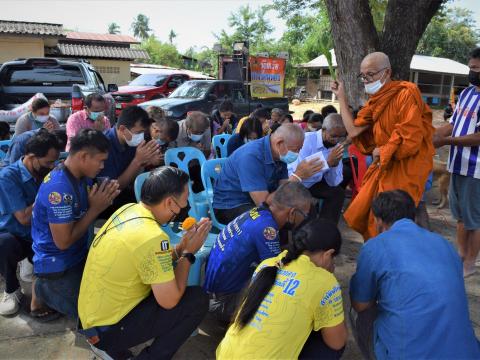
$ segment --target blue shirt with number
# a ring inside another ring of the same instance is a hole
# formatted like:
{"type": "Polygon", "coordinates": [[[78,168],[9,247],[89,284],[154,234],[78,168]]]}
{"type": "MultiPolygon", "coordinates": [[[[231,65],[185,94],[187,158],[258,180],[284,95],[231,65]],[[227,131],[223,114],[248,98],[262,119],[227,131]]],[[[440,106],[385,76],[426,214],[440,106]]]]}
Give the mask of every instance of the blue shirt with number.
{"type": "Polygon", "coordinates": [[[248,283],[256,267],[262,260],[276,256],[280,253],[280,244],[278,234],[278,226],[268,208],[261,207],[250,210],[239,216],[226,226],[218,236],[209,256],[206,272],[204,287],[206,291],[213,293],[233,293],[241,291],[248,283]]]}
{"type": "Polygon", "coordinates": [[[76,265],[85,259],[88,251],[87,243],[89,235],[88,230],[84,235],[65,250],[61,250],[55,245],[50,228],[50,224],[63,224],[75,222],[81,219],[88,209],[88,192],[87,188],[90,184],[90,180],[84,179],[71,182],[63,167],[58,167],[47,175],[40,187],[35,203],[32,216],[32,233],[34,256],[34,272],[38,274],[53,273],[64,271],[76,265]]]}

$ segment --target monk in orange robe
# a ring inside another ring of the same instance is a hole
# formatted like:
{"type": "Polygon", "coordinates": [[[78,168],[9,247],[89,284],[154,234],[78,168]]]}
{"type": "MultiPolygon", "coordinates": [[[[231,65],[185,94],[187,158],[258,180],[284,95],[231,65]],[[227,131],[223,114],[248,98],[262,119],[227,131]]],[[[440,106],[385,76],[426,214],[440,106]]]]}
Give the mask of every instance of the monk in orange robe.
{"type": "Polygon", "coordinates": [[[361,189],[344,214],[345,220],[350,227],[362,234],[365,241],[378,234],[371,208],[372,201],[379,192],[398,189],[406,191],[411,195],[417,206],[422,198],[427,178],[433,167],[434,148],[432,141],[434,130],[432,123],[432,113],[428,105],[423,102],[419,88],[412,82],[391,80],[391,67],[387,54],[376,52],[366,56],[361,63],[361,72],[358,76],[365,86],[365,90],[370,98],[354,119],[349,109],[342,82],[332,83],[332,91],[337,95],[340,105],[340,111],[349,136],[362,153],[373,156],[374,160],[365,174],[361,189]]]}

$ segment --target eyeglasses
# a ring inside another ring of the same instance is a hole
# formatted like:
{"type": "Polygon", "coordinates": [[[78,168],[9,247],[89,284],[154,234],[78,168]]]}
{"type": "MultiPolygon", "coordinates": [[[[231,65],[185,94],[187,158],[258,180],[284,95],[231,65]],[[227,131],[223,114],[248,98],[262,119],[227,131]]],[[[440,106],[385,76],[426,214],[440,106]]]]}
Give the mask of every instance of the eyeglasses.
{"type": "Polygon", "coordinates": [[[386,67],[376,72],[370,72],[366,74],[361,73],[357,75],[357,79],[363,82],[369,82],[373,81],[373,77],[383,71],[387,69],[387,67],[386,67]]]}

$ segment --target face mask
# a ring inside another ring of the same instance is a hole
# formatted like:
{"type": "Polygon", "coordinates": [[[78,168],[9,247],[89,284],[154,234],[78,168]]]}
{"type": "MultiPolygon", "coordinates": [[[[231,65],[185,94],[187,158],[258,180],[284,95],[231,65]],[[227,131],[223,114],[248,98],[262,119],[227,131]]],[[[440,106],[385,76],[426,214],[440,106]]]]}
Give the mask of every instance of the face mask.
{"type": "MultiPolygon", "coordinates": [[[[190,215],[188,214],[191,207],[190,208],[189,202],[186,207],[182,208],[181,209],[179,213],[175,213],[174,211],[170,210],[172,212],[172,216],[169,220],[168,223],[174,222],[174,221],[182,223],[180,222],[182,222],[190,215]]],[[[180,207],[176,202],[175,200],[174,200],[178,207],[180,207]]]]}
{"type": "Polygon", "coordinates": [[[382,73],[382,77],[378,80],[375,81],[371,83],[364,84],[365,88],[365,92],[370,95],[374,95],[376,93],[382,88],[385,83],[381,81],[383,75],[382,73]]]}
{"type": "Polygon", "coordinates": [[[480,72],[475,72],[477,71],[470,70],[468,75],[468,79],[471,84],[478,87],[479,85],[480,87],[480,72]]]}
{"type": "Polygon", "coordinates": [[[95,121],[104,114],[102,113],[104,112],[90,112],[89,118],[94,121],[95,121]]]}
{"type": "Polygon", "coordinates": [[[45,123],[49,118],[49,115],[38,115],[35,117],[36,121],[37,121],[41,123],[45,123]]]}
{"type": "Polygon", "coordinates": [[[285,155],[281,155],[280,153],[280,160],[285,163],[288,164],[295,162],[297,159],[299,154],[295,152],[291,151],[287,149],[287,153],[285,155]]]}
{"type": "Polygon", "coordinates": [[[163,140],[159,139],[156,139],[157,144],[160,146],[162,146],[166,144],[167,142],[163,140]]]}
{"type": "Polygon", "coordinates": [[[310,125],[308,125],[308,129],[313,132],[317,131],[318,129],[310,125]]]}
{"type": "Polygon", "coordinates": [[[129,131],[131,130],[128,130],[132,136],[131,140],[129,140],[125,138],[125,140],[128,146],[133,147],[137,147],[144,139],[144,133],[142,132],[143,133],[134,134],[129,131]]]}
{"type": "Polygon", "coordinates": [[[45,167],[41,165],[37,159],[38,164],[38,168],[36,170],[34,167],[35,174],[36,172],[36,177],[40,178],[38,179],[43,179],[49,174],[51,170],[49,167],[45,167]]]}
{"type": "Polygon", "coordinates": [[[188,135],[190,139],[194,142],[200,142],[203,136],[203,134],[190,134],[188,135]]]}

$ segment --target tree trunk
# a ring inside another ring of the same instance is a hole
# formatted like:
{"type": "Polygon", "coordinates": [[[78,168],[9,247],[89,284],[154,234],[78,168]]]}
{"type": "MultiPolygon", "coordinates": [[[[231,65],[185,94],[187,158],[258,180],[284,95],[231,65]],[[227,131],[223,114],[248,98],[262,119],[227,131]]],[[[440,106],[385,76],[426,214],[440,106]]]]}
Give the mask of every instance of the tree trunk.
{"type": "Polygon", "coordinates": [[[345,83],[346,91],[349,103],[355,109],[364,103],[365,99],[364,87],[357,77],[362,59],[369,53],[377,50],[379,41],[369,6],[368,0],[326,0],[326,3],[331,26],[337,64],[338,77],[345,83]]]}
{"type": "Polygon", "coordinates": [[[364,103],[366,98],[363,85],[355,78],[360,70],[360,63],[367,54],[376,51],[384,51],[389,57],[395,78],[408,80],[409,76],[411,59],[415,52],[418,43],[428,24],[445,0],[389,0],[385,15],[383,31],[379,36],[375,28],[371,11],[368,0],[325,0],[331,25],[338,68],[339,78],[344,82],[349,103],[353,108],[357,108],[364,103]]]}
{"type": "Polygon", "coordinates": [[[440,0],[418,0],[414,1],[406,0],[389,0],[386,11],[383,32],[381,36],[380,45],[379,49],[389,56],[392,67],[393,75],[396,79],[409,80],[411,58],[415,53],[418,43],[432,18],[436,13],[444,1],[440,0]]]}

